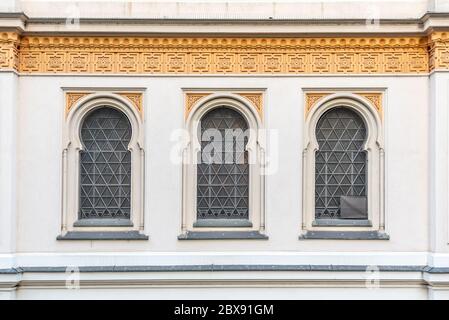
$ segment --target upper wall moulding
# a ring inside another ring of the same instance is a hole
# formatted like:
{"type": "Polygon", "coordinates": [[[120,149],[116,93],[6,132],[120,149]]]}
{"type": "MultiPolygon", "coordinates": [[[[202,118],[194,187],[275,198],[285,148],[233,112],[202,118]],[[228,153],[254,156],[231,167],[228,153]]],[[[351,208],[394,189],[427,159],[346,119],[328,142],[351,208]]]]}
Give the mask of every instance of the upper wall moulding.
{"type": "MultiPolygon", "coordinates": [[[[425,73],[429,72],[429,37],[309,38],[176,38],[118,37],[60,37],[26,36],[20,38],[12,33],[3,33],[0,45],[0,69],[14,69],[22,73],[125,74],[316,74],[360,74],[425,73]]],[[[434,41],[434,57],[440,55],[442,43],[434,41]]],[[[447,61],[442,58],[438,61],[447,61]]]]}

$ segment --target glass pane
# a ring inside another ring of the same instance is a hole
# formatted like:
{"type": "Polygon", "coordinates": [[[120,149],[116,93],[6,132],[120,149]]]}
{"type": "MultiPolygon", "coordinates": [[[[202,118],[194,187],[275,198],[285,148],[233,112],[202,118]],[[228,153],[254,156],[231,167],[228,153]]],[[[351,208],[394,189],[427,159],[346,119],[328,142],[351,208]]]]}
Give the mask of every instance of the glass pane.
{"type": "Polygon", "coordinates": [[[84,120],[81,130],[81,139],[85,149],[80,154],[80,206],[79,219],[86,219],[93,218],[97,219],[106,218],[130,218],[131,180],[131,154],[128,150],[128,146],[131,136],[131,126],[126,116],[121,112],[112,108],[102,107],[91,112],[84,120]]]}
{"type": "Polygon", "coordinates": [[[201,154],[197,168],[197,219],[248,219],[249,169],[247,152],[245,150],[247,142],[248,126],[245,120],[239,112],[225,107],[220,107],[209,112],[201,119],[201,154]]]}
{"type": "Polygon", "coordinates": [[[319,145],[319,149],[316,153],[315,168],[315,208],[316,218],[340,218],[341,212],[341,197],[349,196],[358,197],[366,197],[366,154],[363,148],[366,136],[366,128],[364,123],[360,116],[355,112],[346,108],[338,108],[330,109],[319,119],[316,130],[316,137],[319,145]]]}

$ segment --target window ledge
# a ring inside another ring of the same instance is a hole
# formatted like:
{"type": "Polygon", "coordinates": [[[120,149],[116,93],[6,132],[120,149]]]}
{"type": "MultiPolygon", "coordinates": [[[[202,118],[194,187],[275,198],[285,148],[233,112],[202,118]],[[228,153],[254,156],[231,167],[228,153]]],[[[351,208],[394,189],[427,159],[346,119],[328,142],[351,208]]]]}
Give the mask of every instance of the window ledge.
{"type": "Polygon", "coordinates": [[[313,221],[312,226],[327,227],[349,227],[353,226],[360,227],[372,227],[372,224],[370,220],[345,219],[317,219],[313,221]]]}
{"type": "Polygon", "coordinates": [[[99,232],[75,231],[70,231],[63,235],[59,235],[56,240],[148,240],[149,238],[147,235],[139,233],[138,231],[121,231],[99,232]]]}
{"type": "Polygon", "coordinates": [[[258,231],[224,231],[222,232],[218,231],[202,232],[189,231],[185,233],[178,236],[178,240],[230,240],[234,239],[241,240],[267,240],[269,237],[263,234],[258,231]]]}
{"type": "Polygon", "coordinates": [[[382,232],[376,231],[308,231],[304,234],[299,236],[299,240],[318,239],[323,239],[344,240],[389,240],[390,238],[388,234],[382,232]]]}
{"type": "Polygon", "coordinates": [[[193,227],[245,227],[250,228],[253,226],[251,222],[251,221],[244,219],[198,219],[193,225],[193,227]]]}
{"type": "Polygon", "coordinates": [[[132,227],[133,225],[132,221],[128,219],[81,219],[74,222],[74,227],[132,227]]]}

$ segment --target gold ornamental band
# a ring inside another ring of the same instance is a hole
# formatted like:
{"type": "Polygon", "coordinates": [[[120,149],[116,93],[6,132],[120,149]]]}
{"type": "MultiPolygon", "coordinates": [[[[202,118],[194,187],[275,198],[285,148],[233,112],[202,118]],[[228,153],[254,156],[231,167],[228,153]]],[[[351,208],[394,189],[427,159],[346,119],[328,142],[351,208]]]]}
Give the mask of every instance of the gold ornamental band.
{"type": "Polygon", "coordinates": [[[318,38],[157,38],[139,37],[47,36],[21,36],[12,32],[0,33],[0,70],[14,70],[26,74],[30,73],[109,74],[346,74],[392,74],[399,73],[412,74],[427,73],[433,70],[449,69],[449,32],[435,32],[425,37],[384,37],[318,38]]]}

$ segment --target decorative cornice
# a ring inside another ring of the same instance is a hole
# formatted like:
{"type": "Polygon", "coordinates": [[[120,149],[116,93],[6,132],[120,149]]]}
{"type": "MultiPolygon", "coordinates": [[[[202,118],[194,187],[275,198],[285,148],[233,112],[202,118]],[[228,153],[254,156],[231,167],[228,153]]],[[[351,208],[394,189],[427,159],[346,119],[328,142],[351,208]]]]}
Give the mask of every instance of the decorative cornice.
{"type": "Polygon", "coordinates": [[[285,38],[197,38],[113,37],[79,36],[21,36],[16,32],[0,32],[0,70],[14,70],[26,74],[182,74],[414,74],[427,73],[434,70],[449,70],[449,32],[435,31],[424,37],[395,37],[285,38]]]}
{"type": "Polygon", "coordinates": [[[343,38],[172,38],[124,37],[60,37],[26,36],[20,40],[20,49],[18,71],[24,73],[93,73],[116,74],[299,74],[328,73],[332,74],[401,73],[426,73],[429,69],[428,64],[427,37],[343,38]]]}

